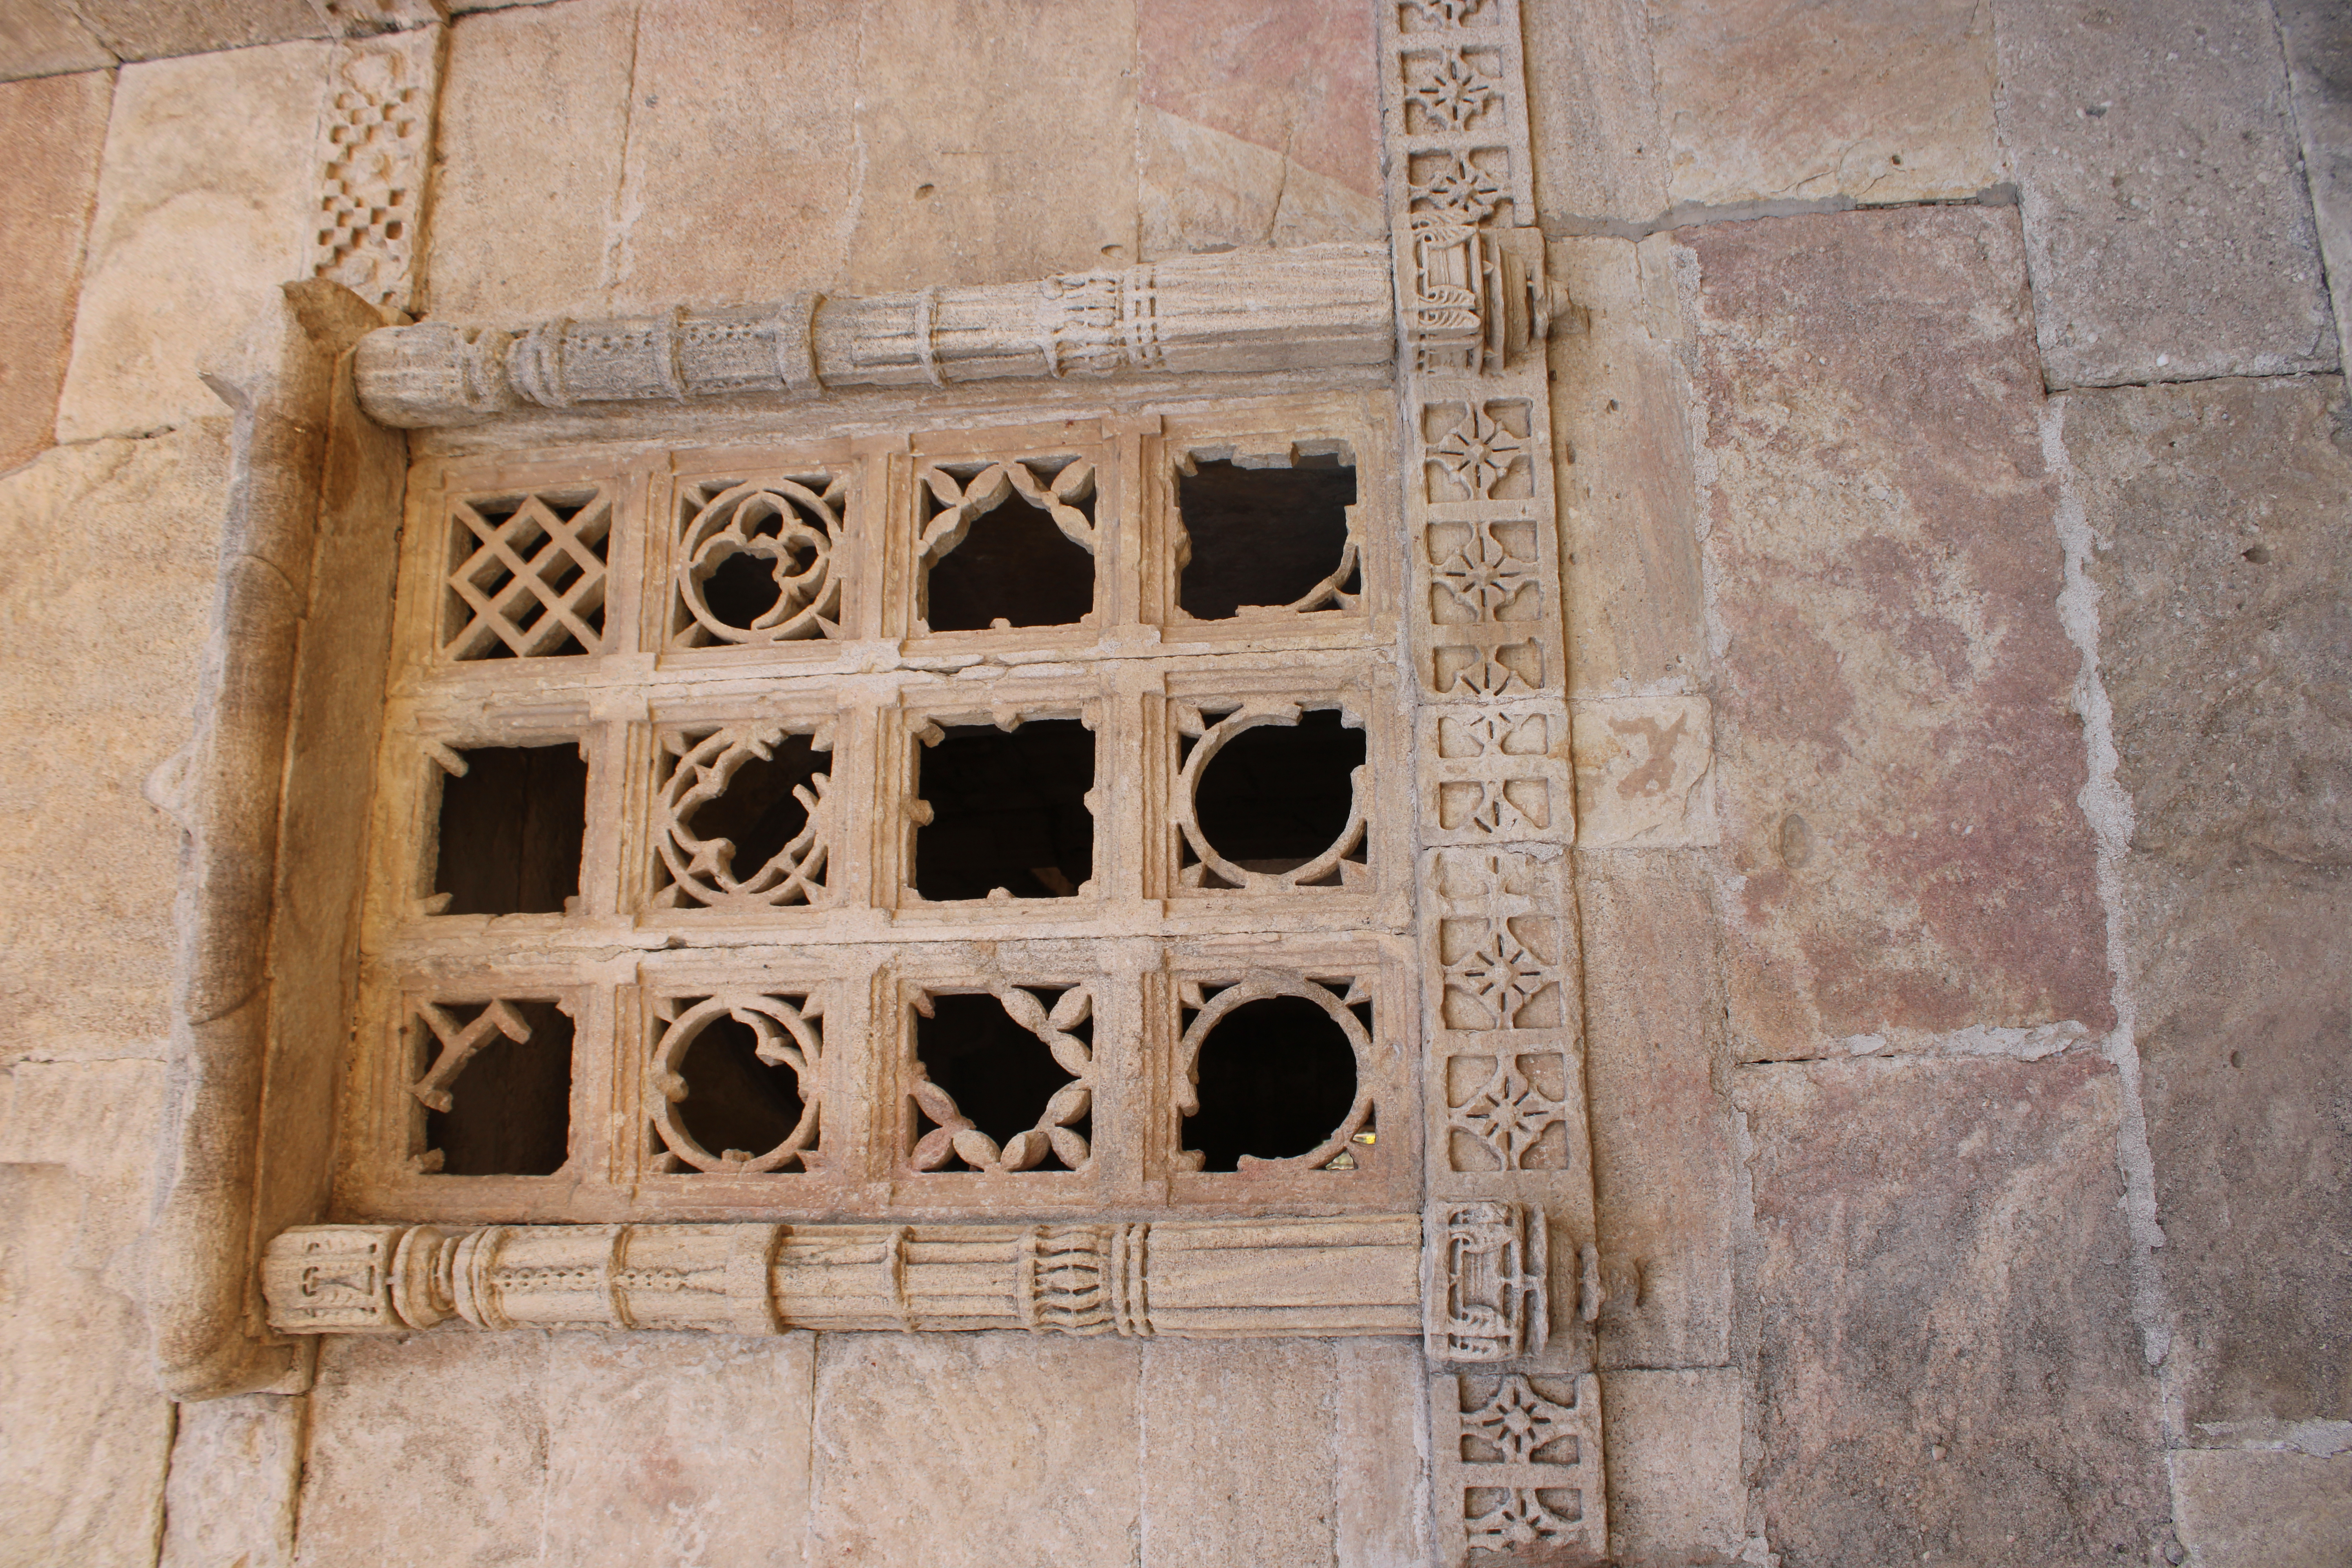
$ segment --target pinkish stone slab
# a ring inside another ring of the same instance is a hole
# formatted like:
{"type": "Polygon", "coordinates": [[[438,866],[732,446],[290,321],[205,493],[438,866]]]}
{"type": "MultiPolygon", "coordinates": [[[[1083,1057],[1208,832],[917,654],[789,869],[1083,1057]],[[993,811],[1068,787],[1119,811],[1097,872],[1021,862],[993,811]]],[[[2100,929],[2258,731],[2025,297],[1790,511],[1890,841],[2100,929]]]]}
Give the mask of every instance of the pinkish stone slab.
{"type": "Polygon", "coordinates": [[[0,274],[0,471],[23,464],[48,444],[68,362],[84,244],[92,210],[113,85],[110,74],[92,72],[0,85],[0,142],[41,150],[40,156],[10,160],[0,177],[0,253],[9,263],[0,274]]]}
{"type": "Polygon", "coordinates": [[[1919,1037],[1973,1025],[2022,1026],[2073,1020],[2102,1031],[2113,1021],[2091,836],[2074,799],[2085,778],[2084,745],[2071,696],[2081,660],[2057,618],[2062,562],[2036,423],[2041,396],[2016,216],[2011,209],[1929,208],[1721,224],[1689,233],[1685,312],[1691,337],[1718,660],[1717,747],[1733,1021],[1743,1052],[1769,1058],[1822,1053],[1843,1037],[1919,1037]]]}
{"type": "Polygon", "coordinates": [[[1370,196],[1380,193],[1380,86],[1375,70],[1375,11],[1356,0],[1299,0],[1298,4],[1269,5],[1259,0],[1139,0],[1136,9],[1140,102],[1283,154],[1291,162],[1370,196]]]}

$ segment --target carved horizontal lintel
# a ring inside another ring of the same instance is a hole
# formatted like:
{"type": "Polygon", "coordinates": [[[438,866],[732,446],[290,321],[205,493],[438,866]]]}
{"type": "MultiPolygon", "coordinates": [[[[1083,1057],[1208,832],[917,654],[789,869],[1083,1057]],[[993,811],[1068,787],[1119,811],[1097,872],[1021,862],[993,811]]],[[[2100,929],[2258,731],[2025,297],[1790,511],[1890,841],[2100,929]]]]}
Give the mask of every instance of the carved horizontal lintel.
{"type": "Polygon", "coordinates": [[[917,386],[1011,377],[1102,376],[1126,373],[1261,372],[1388,363],[1395,353],[1395,313],[1388,256],[1383,247],[1327,245],[1276,251],[1182,257],[1131,268],[1001,285],[927,288],[915,293],[866,298],[800,293],[780,302],[673,310],[625,320],[559,320],[509,328],[429,322],[379,330],[362,343],[355,366],[360,400],[376,420],[403,428],[462,424],[528,408],[752,395],[805,396],[845,386],[917,386]]]}
{"type": "Polygon", "coordinates": [[[268,1246],[261,1272],[271,1327],[293,1334],[419,1331],[457,1319],[477,1328],[602,1328],[764,1333],[791,1330],[1013,1331],[1136,1337],[1219,1338],[1412,1334],[1421,1331],[1421,1220],[1410,1215],[1338,1218],[1030,1225],[753,1224],[486,1226],[463,1230],[395,1225],[303,1226],[284,1232],[268,1246]]]}

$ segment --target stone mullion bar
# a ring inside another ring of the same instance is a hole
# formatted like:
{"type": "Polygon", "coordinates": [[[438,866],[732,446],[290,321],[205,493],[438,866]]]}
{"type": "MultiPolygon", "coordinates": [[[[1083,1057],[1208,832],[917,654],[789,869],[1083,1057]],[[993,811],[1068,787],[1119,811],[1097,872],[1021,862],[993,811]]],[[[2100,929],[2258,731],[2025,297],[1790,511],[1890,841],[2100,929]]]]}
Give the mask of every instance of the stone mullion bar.
{"type": "Polygon", "coordinates": [[[1534,209],[1518,0],[1381,0],[1387,178],[1400,337],[1399,371],[1414,686],[1428,1205],[1425,1351],[1430,1355],[1433,1523],[1443,1562],[1461,1565],[1475,1550],[1601,1557],[1607,1550],[1597,1381],[1590,1375],[1593,1221],[1574,912],[1567,857],[1574,835],[1562,604],[1546,365],[1538,344],[1552,307],[1534,209]],[[1567,1464],[1538,1464],[1514,1447],[1523,1418],[1567,1464]]]}
{"type": "Polygon", "coordinates": [[[415,1331],[457,1320],[488,1331],[523,1327],[720,1331],[1009,1330],[1136,1337],[1401,1336],[1421,1331],[1421,1218],[1391,1215],[1310,1220],[1260,1219],[1048,1225],[639,1225],[443,1227],[399,1225],[299,1226],[269,1245],[261,1271],[271,1328],[290,1334],[415,1331]]]}

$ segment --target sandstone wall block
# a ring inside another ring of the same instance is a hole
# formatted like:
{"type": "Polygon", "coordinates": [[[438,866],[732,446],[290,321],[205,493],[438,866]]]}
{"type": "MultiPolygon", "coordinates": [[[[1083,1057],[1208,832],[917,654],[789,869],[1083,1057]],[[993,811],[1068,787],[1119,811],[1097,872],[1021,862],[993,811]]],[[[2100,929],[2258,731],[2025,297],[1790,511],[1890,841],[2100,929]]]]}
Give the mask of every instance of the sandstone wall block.
{"type": "Polygon", "coordinates": [[[1753,1138],[1763,1490],[1768,1538],[1790,1568],[1945,1560],[2000,1568],[2051,1568],[2142,1560],[2170,1509],[2159,1461],[2157,1386],[2133,1323],[2115,1139],[2121,1098],[2113,1068],[2084,1051],[2041,1062],[1855,1061],[1743,1069],[1738,1096],[1753,1138]]]}
{"type": "Polygon", "coordinates": [[[12,145],[41,148],[41,157],[17,160],[0,177],[6,188],[0,199],[0,254],[10,258],[6,276],[0,279],[0,471],[27,461],[49,443],[70,347],[85,239],[90,220],[113,86],[109,74],[87,72],[0,87],[0,134],[12,145]]]}
{"type": "Polygon", "coordinates": [[[2352,1455],[2315,1456],[2292,1451],[2220,1451],[2188,1449],[2170,1455],[2178,1533],[2198,1568],[2326,1568],[2352,1558],[2352,1455]]]}
{"type": "Polygon", "coordinates": [[[1926,1035],[1981,1024],[2015,1027],[2065,1021],[2110,1027],[2109,981],[2089,833],[2075,802],[2087,766],[2072,691],[2081,660],[2056,616],[2062,563],[2036,422],[2040,394],[2015,213],[1973,206],[1770,219],[1685,231],[1691,371],[1706,423],[1700,445],[1717,656],[1716,749],[1734,1026],[1745,1052],[1772,1058],[1820,1054],[1835,1037],[1926,1035]]]}
{"type": "Polygon", "coordinates": [[[294,1562],[296,1517],[309,1413],[304,1399],[268,1394],[248,1394],[179,1405],[170,1458],[159,1568],[211,1568],[241,1562],[248,1568],[289,1568],[294,1562]]]}
{"type": "Polygon", "coordinates": [[[1650,8],[1640,0],[1527,0],[1523,7],[1538,208],[1552,232],[1600,231],[1612,223],[1642,223],[1660,217],[1668,208],[1670,144],[1661,113],[1654,60],[1650,8]]]}
{"type": "Polygon", "coordinates": [[[2273,0],[2288,65],[2294,120],[2300,138],[2304,176],[2310,195],[2336,325],[2339,353],[2343,349],[2352,311],[2352,16],[2328,0],[2273,0]]]}
{"type": "Polygon", "coordinates": [[[2333,369],[2339,360],[2309,200],[2304,189],[2276,22],[2263,0],[2153,0],[2126,6],[2001,0],[1994,7],[1999,51],[1999,127],[2004,153],[2021,189],[2039,341],[2050,385],[2061,387],[2333,369]]]}
{"type": "Polygon", "coordinates": [[[1633,1563],[1730,1563],[1747,1548],[1749,1494],[1743,1458],[1748,1390],[1746,1375],[1737,1368],[1696,1370],[1627,1370],[1603,1374],[1610,1474],[1611,1546],[1615,1556],[1633,1563]]]}
{"type": "Polygon", "coordinates": [[[63,0],[17,0],[0,19],[0,79],[10,80],[112,68],[117,58],[63,0]]]}

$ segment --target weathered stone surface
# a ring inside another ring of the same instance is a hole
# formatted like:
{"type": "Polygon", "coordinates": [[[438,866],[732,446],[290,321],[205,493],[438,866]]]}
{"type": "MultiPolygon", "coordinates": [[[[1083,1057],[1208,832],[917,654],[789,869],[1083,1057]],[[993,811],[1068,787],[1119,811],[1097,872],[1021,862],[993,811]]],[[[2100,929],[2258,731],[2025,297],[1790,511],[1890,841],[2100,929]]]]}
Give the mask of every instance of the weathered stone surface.
{"type": "Polygon", "coordinates": [[[2143,1560],[2169,1508],[2159,1467],[2158,1394],[2128,1312],[2127,1243],[2115,1152],[2121,1096],[2111,1067],[2086,1052],[2038,1062],[1869,1061],[1743,1069],[1738,1093],[1752,1135],[1766,1534],[1790,1568],[1937,1561],[2033,1568],[2143,1560]]]}
{"type": "Polygon", "coordinates": [[[142,1221],[163,1089],[161,1064],[143,1061],[52,1062],[17,1060],[0,1081],[0,1302],[6,1303],[6,1354],[0,1363],[0,1560],[14,1564],[147,1563],[161,1519],[173,1409],[152,1383],[143,1324],[132,1299],[140,1277],[133,1248],[142,1221]]]}
{"type": "Polygon", "coordinates": [[[1974,0],[1928,0],[1916,4],[1819,5],[1795,0],[1669,0],[1653,10],[1659,104],[1671,135],[1672,202],[1711,205],[1848,196],[1864,203],[1894,203],[1975,194],[1998,178],[1993,128],[1993,16],[1974,0]]]}
{"type": "Polygon", "coordinates": [[[1680,329],[1671,236],[1640,242],[1604,238],[1563,240],[1549,247],[1551,276],[1570,291],[1585,331],[1554,332],[1549,345],[1553,420],[1565,562],[1571,690],[1580,697],[1694,689],[1707,669],[1696,487],[1691,460],[1688,380],[1676,356],[1680,329]]]}
{"type": "Polygon", "coordinates": [[[1139,1556],[1142,1528],[1139,1460],[1147,1413],[1139,1405],[1142,1348],[1134,1342],[1094,1339],[1042,1342],[1024,1334],[932,1335],[823,1335],[818,1347],[808,1563],[814,1568],[889,1568],[912,1562],[957,1568],[1026,1560],[1043,1563],[1133,1563],[1139,1556]]]}
{"type": "Polygon", "coordinates": [[[0,79],[10,80],[110,68],[117,61],[82,21],[59,0],[15,0],[0,16],[0,79]]]}
{"type": "Polygon", "coordinates": [[[1138,110],[1139,205],[1141,253],[1145,258],[1258,247],[1284,247],[1338,241],[1379,241],[1386,237],[1386,215],[1377,198],[1300,165],[1274,150],[1147,105],[1138,110]]]}
{"type": "Polygon", "coordinates": [[[2309,205],[2297,174],[2298,157],[2275,22],[2263,0],[2152,0],[2120,7],[2078,0],[2000,0],[1998,15],[2000,137],[2021,192],[2040,343],[2050,384],[2073,386],[2331,369],[2339,362],[2309,205]]]}
{"type": "Polygon", "coordinates": [[[2170,1455],[2178,1533],[2198,1568],[2332,1568],[2352,1559],[2352,1456],[2320,1458],[2294,1452],[2190,1450],[2170,1455]]]}
{"type": "Polygon", "coordinates": [[[1602,1375],[1612,1552],[1634,1563],[1729,1562],[1746,1546],[1748,1492],[1742,1461],[1748,1389],[1745,1374],[1734,1367],[1705,1370],[1628,1370],[1602,1375]]]}
{"type": "Polygon", "coordinates": [[[1136,197],[1136,13],[1134,0],[972,0],[955,8],[872,4],[862,23],[857,86],[861,183],[850,238],[850,292],[885,292],[932,284],[1015,281],[1134,258],[1139,239],[1136,197]]]}
{"type": "Polygon", "coordinates": [[[2156,1256],[2181,1324],[2174,1355],[2190,1422],[2352,1417],[2352,1268],[2339,1191],[2352,1173],[2352,721],[2340,697],[2352,661],[2352,465],[2338,442],[2342,383],[2333,378],[2077,393],[2063,401],[2063,439],[2090,534],[2089,574],[2099,591],[2101,677],[2112,707],[2119,779],[2134,806],[2131,850],[2122,868],[2129,953],[2164,1247],[2156,1256]]]}
{"type": "MultiPolygon", "coordinates": [[[[1320,1340],[1228,1344],[1169,1342],[1146,1347],[1139,1394],[1144,1568],[1220,1568],[1242,1562],[1311,1565],[1335,1562],[1335,1445],[1332,1344],[1320,1340]]],[[[1408,1384],[1394,1389],[1401,1405],[1408,1384]]]]}
{"type": "Polygon", "coordinates": [[[1336,1455],[1336,1552],[1338,1568],[1418,1568],[1428,1561],[1428,1512],[1423,1495],[1418,1405],[1411,1395],[1423,1385],[1424,1372],[1420,1347],[1410,1340],[1346,1340],[1334,1344],[1337,1381],[1332,1403],[1336,1455]]]}
{"type": "Polygon", "coordinates": [[[2339,355],[2352,330],[2347,323],[2352,317],[2352,14],[2332,0],[2273,0],[2286,55],[2294,119],[2336,326],[2339,355]]]}
{"type": "Polygon", "coordinates": [[[1601,1366],[1714,1366],[1730,1358],[1735,1205],[1738,1202],[1737,1138],[1723,1075],[1728,1069],[1715,910],[1705,863],[1696,856],[1667,853],[1579,854],[1576,883],[1584,942],[1587,1079],[1592,1110],[1596,1209],[1611,1296],[1600,1321],[1601,1366]]]}
{"type": "Polygon", "coordinates": [[[189,736],[227,479],[226,421],[215,420],[153,439],[56,449],[0,482],[0,557],[10,568],[0,586],[0,616],[13,630],[0,695],[0,731],[14,738],[10,765],[0,777],[0,809],[16,826],[0,857],[0,989],[9,1014],[0,1058],[162,1056],[164,1050],[181,835],[141,794],[146,777],[189,736]],[[81,846],[104,846],[105,873],[95,877],[81,846]],[[65,649],[111,649],[106,658],[65,657],[65,649]]]}
{"type": "Polygon", "coordinates": [[[1734,1026],[1745,1052],[1771,1058],[1820,1054],[1834,1037],[1871,1034],[1899,1039],[1982,1024],[2013,1027],[2072,1020],[2103,1031],[2113,1019],[2091,841],[2075,800],[2087,765],[2070,695],[2080,661],[2055,613],[2062,563],[2035,421],[2039,397],[2014,213],[2006,209],[1936,208],[1729,223],[1688,232],[1694,375],[1707,423],[1701,445],[1719,674],[1716,737],[1734,1026]]]}
{"type": "Polygon", "coordinates": [[[431,314],[459,318],[561,313],[604,303],[622,220],[622,183],[637,11],[628,0],[570,0],[463,17],[452,26],[437,129],[437,163],[423,299],[431,314]]]}
{"type": "Polygon", "coordinates": [[[86,72],[0,86],[0,137],[10,145],[42,148],[41,157],[16,160],[5,173],[5,197],[0,197],[0,254],[10,258],[5,277],[0,277],[0,471],[23,464],[49,443],[70,347],[84,243],[90,218],[113,88],[110,75],[86,72]]]}
{"type": "Polygon", "coordinates": [[[1586,848],[1710,846],[1719,839],[1714,805],[1711,707],[1706,699],[1698,695],[1583,699],[1572,707],[1578,845],[1586,848]]]}
{"type": "Polygon", "coordinates": [[[178,1411],[166,1490],[160,1568],[215,1568],[241,1562],[247,1568],[287,1568],[294,1562],[296,1508],[302,1467],[306,1401],[299,1397],[256,1394],[181,1405],[178,1411]]]}
{"type": "Polygon", "coordinates": [[[314,139],[332,45],[299,42],[126,67],[118,77],[68,370],[57,423],[61,441],[142,433],[219,415],[222,405],[197,376],[226,351],[266,303],[266,292],[308,273],[312,232],[305,226],[319,178],[314,139]]]}
{"type": "Polygon", "coordinates": [[[1523,0],[1522,15],[1538,209],[1549,231],[1656,219],[1667,209],[1670,147],[1657,97],[1649,7],[1636,0],[1523,0]]]}
{"type": "Polygon", "coordinates": [[[256,46],[329,36],[331,28],[319,8],[303,0],[74,0],[76,10],[107,48],[126,62],[247,48],[256,46]]]}

